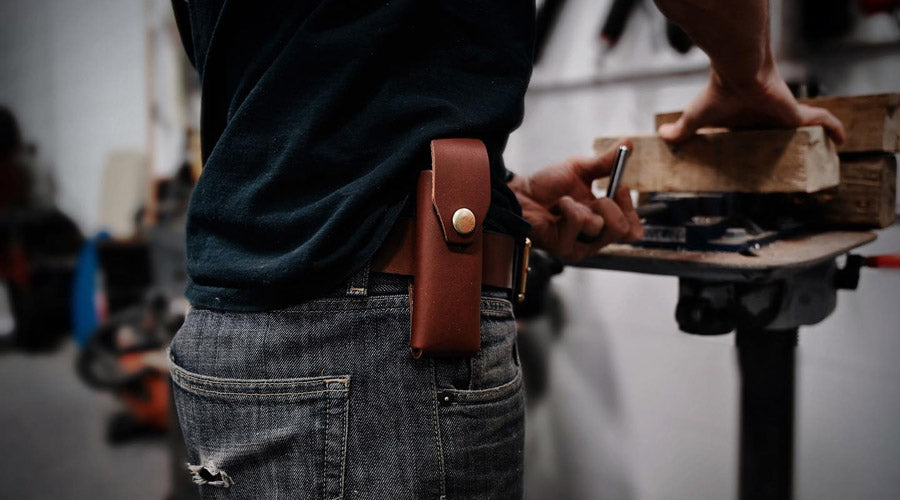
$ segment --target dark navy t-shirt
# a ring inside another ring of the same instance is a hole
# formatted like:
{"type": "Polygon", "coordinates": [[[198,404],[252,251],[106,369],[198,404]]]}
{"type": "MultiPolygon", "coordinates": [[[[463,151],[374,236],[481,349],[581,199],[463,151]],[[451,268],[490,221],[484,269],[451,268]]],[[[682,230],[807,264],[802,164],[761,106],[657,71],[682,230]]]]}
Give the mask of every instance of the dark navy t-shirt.
{"type": "Polygon", "coordinates": [[[201,133],[204,169],[192,197],[187,220],[188,298],[196,306],[233,310],[261,310],[281,307],[328,292],[369,262],[413,195],[418,171],[430,168],[429,142],[435,138],[470,137],[485,141],[491,162],[492,202],[486,227],[519,235],[529,228],[512,193],[507,189],[502,154],[508,136],[522,120],[524,95],[532,69],[534,0],[264,0],[173,0],[183,40],[202,81],[201,133]]]}

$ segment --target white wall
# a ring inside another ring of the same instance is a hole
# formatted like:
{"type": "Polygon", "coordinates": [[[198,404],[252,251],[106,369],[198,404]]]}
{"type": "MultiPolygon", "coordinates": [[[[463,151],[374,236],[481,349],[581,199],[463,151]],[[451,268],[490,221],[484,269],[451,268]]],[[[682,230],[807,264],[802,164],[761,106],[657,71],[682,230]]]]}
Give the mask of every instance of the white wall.
{"type": "Polygon", "coordinates": [[[144,149],[146,115],[145,102],[144,3],[140,0],[4,0],[0,5],[0,17],[4,26],[0,32],[0,103],[9,106],[17,116],[26,139],[38,145],[40,162],[52,168],[57,184],[57,199],[60,207],[88,232],[96,230],[102,168],[110,150],[125,148],[144,149]]]}
{"type": "MultiPolygon", "coordinates": [[[[673,317],[678,294],[676,278],[570,268],[555,280],[555,289],[563,299],[565,323],[558,337],[548,341],[546,322],[522,333],[544,337],[550,362],[547,396],[530,403],[527,436],[527,482],[529,498],[688,500],[735,498],[736,484],[739,382],[732,336],[705,338],[680,333],[673,317]]],[[[864,270],[859,291],[840,293],[837,311],[821,325],[802,329],[798,358],[795,490],[797,499],[875,499],[900,498],[900,393],[897,389],[900,353],[900,272],[864,270]]],[[[653,132],[653,113],[681,109],[706,81],[705,70],[678,76],[643,77],[586,85],[594,70],[596,22],[609,3],[592,0],[570,0],[547,56],[548,66],[539,69],[526,101],[525,123],[510,139],[506,157],[510,169],[526,173],[574,154],[591,154],[592,139],[598,136],[653,132]]],[[[818,76],[827,91],[846,94],[900,91],[900,49],[881,49],[822,56],[800,70],[818,76]]],[[[880,232],[880,241],[861,250],[864,255],[900,249],[900,226],[880,232]]],[[[633,44],[646,44],[647,30],[629,28],[620,44],[639,65],[644,64],[633,44]]]]}

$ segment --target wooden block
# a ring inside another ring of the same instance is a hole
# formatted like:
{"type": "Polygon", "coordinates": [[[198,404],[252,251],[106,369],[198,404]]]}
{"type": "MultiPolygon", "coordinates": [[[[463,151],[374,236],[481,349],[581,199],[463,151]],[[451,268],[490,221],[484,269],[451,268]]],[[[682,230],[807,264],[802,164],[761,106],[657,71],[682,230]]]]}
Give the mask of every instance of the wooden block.
{"type": "MultiPolygon", "coordinates": [[[[670,192],[675,191],[716,192],[813,192],[836,186],[839,181],[839,162],[833,143],[828,139],[821,127],[804,127],[792,130],[724,131],[705,131],[683,143],[673,147],[655,135],[633,137],[634,149],[623,180],[628,187],[641,191],[670,192]]],[[[593,146],[598,153],[605,151],[617,142],[618,138],[599,138],[593,146]]]]}
{"type": "Polygon", "coordinates": [[[897,161],[894,155],[873,156],[842,159],[840,167],[841,181],[835,191],[818,195],[824,203],[824,214],[827,221],[837,224],[864,227],[887,227],[894,223],[896,208],[897,161]]]}
{"type": "MultiPolygon", "coordinates": [[[[900,152],[900,100],[900,93],[886,94],[857,96],[827,97],[799,100],[803,103],[824,108],[830,111],[843,123],[846,134],[846,142],[837,148],[841,153],[862,152],[900,152]]],[[[663,124],[675,122],[680,117],[681,111],[656,114],[656,128],[663,124]]]]}

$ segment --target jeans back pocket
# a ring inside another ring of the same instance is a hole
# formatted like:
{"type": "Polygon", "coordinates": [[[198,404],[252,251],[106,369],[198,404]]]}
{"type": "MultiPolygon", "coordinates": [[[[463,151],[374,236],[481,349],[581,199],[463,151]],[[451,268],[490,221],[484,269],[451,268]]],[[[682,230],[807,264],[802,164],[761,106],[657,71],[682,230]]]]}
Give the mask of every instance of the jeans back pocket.
{"type": "Polygon", "coordinates": [[[172,362],[171,367],[173,391],[190,461],[188,467],[204,498],[254,498],[259,491],[282,498],[307,499],[335,499],[343,496],[350,375],[258,380],[219,378],[190,372],[172,362]]]}

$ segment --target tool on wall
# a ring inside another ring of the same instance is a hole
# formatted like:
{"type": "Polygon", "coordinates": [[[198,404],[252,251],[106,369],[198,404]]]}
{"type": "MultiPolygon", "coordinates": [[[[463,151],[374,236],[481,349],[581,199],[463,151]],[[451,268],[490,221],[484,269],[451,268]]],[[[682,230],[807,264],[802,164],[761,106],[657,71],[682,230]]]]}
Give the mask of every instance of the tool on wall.
{"type": "Polygon", "coordinates": [[[681,54],[686,54],[694,45],[693,41],[681,27],[667,20],[665,30],[667,39],[671,47],[677,52],[681,54]]]}
{"type": "Polygon", "coordinates": [[[535,46],[533,64],[537,65],[541,59],[548,43],[551,33],[555,27],[561,12],[565,5],[566,0],[544,0],[536,12],[535,31],[535,46]]]}
{"type": "Polygon", "coordinates": [[[611,48],[617,44],[637,3],[637,0],[613,0],[604,22],[599,33],[599,37],[611,48]]]}

